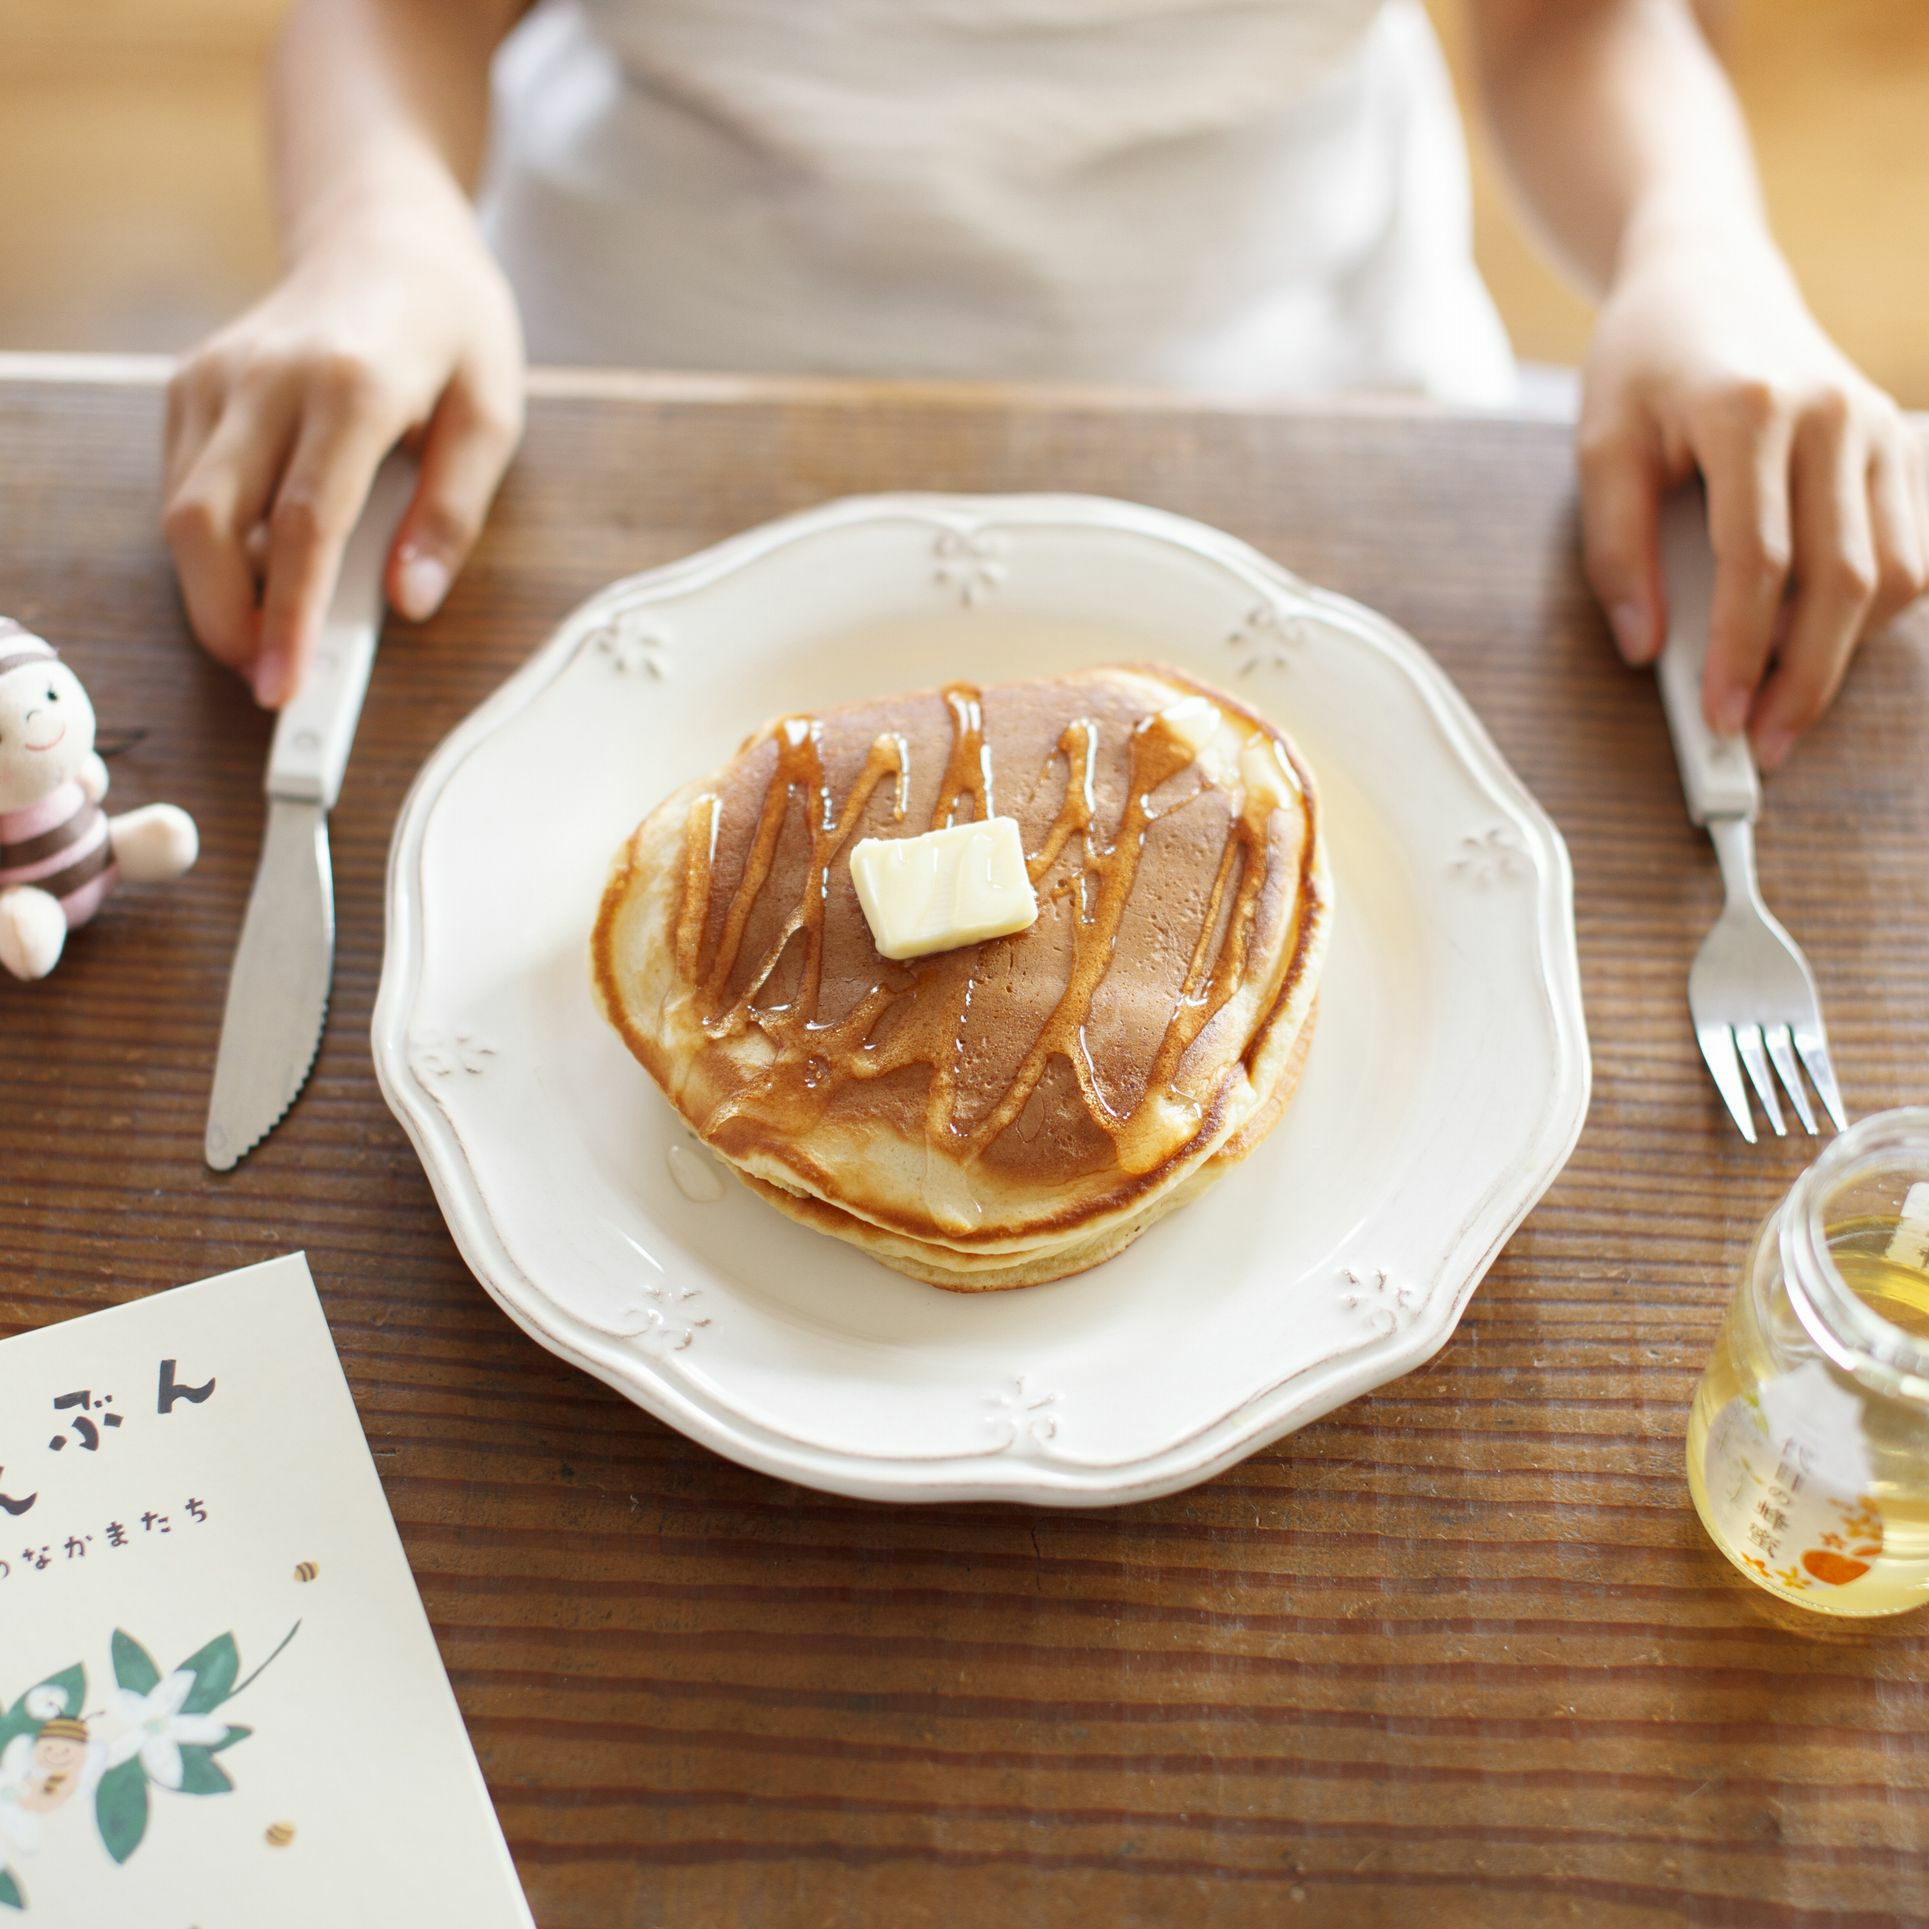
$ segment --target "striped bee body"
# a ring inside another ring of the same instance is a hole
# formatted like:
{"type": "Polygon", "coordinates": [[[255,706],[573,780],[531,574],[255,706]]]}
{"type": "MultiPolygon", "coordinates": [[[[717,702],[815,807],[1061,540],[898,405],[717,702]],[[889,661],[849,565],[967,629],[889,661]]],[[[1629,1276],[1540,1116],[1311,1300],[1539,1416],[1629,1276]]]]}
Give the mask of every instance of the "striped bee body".
{"type": "Polygon", "coordinates": [[[63,783],[34,806],[0,814],[0,890],[25,884],[46,891],[60,902],[69,928],[77,928],[92,917],[118,879],[106,814],[85,793],[78,781],[63,783]]]}

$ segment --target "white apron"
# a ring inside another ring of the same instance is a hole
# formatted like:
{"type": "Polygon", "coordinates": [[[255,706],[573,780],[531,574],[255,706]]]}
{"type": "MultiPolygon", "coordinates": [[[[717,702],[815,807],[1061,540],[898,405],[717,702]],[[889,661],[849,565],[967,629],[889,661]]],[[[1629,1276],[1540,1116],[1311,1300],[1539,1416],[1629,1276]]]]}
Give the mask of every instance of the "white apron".
{"type": "Polygon", "coordinates": [[[1122,382],[1277,393],[1390,388],[1480,404],[1509,400],[1515,375],[1503,328],[1471,262],[1467,164],[1447,73],[1418,0],[567,0],[538,9],[501,56],[485,223],[521,299],[532,357],[544,361],[691,369],[1122,382]]]}

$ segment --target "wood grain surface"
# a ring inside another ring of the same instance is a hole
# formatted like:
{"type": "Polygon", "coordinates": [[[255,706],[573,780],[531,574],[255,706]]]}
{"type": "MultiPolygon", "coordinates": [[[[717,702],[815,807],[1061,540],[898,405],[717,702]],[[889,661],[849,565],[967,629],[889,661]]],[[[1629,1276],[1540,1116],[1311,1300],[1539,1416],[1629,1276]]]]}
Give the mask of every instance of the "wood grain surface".
{"type": "MultiPolygon", "coordinates": [[[[205,857],[182,887],[120,895],[46,985],[0,984],[0,1328],[16,1331],[304,1246],[474,1741],[541,1925],[1025,1925],[1896,1922],[1929,1916],[1929,1643],[1916,1620],[1847,1635],[1786,1627],[1704,1544],[1682,1478],[1686,1407],[1748,1237],[1808,1154],[1805,1141],[1746,1149],[1720,1112],[1685,1028],[1684,970],[1719,901],[1712,853],[1686,822],[1652,685],[1616,665],[1578,576],[1565,437],[1549,425],[1377,409],[1248,413],[1084,395],[549,380],[491,530],[443,616],[387,636],[333,832],[341,930],[333,1015],[315,1076],[287,1123],[230,1177],[204,1170],[199,1145],[226,970],[255,856],[268,722],[188,641],[155,525],[159,391],[144,380],[0,380],[0,608],[45,631],[91,685],[106,733],[140,733],[114,761],[117,801],[178,800],[200,819],[205,857]],[[1596,1081],[1591,1119],[1571,1168],[1515,1238],[1437,1360],[1187,1495],[1116,1512],[888,1508],[825,1497],[741,1470],[695,1447],[524,1339],[468,1278],[369,1066],[387,838],[423,755],[592,588],[766,518],[846,492],[903,487],[1097,490],[1201,516],[1404,623],[1450,671],[1571,841],[1596,1081]]],[[[1919,616],[1869,650],[1837,712],[1771,790],[1761,855],[1767,892],[1814,960],[1853,1110],[1925,1097],[1929,1007],[1929,780],[1922,753],[1929,628],[1919,616]]]]}

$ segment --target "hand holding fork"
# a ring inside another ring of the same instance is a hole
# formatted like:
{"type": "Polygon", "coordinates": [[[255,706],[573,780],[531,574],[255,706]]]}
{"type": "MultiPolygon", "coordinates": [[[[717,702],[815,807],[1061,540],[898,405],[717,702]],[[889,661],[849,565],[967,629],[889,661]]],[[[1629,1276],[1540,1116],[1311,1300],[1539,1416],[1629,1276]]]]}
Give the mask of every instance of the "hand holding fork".
{"type": "Polygon", "coordinates": [[[1689,979],[1689,1007],[1700,1049],[1723,1100],[1746,1141],[1757,1142],[1747,1089],[1750,1085],[1776,1136],[1787,1133],[1776,1079],[1805,1131],[1817,1134],[1818,1121],[1802,1076],[1802,1067],[1838,1131],[1848,1125],[1829,1051],[1813,974],[1800,949],[1763,903],[1756,874],[1753,829],[1762,798],[1759,780],[1745,736],[1719,737],[1704,719],[1701,694],[1713,584],[1713,562],[1700,492],[1679,492],[1663,510],[1662,555],[1669,601],[1669,636],[1656,670],[1690,815],[1713,839],[1726,888],[1726,906],[1694,960],[1689,979]]]}

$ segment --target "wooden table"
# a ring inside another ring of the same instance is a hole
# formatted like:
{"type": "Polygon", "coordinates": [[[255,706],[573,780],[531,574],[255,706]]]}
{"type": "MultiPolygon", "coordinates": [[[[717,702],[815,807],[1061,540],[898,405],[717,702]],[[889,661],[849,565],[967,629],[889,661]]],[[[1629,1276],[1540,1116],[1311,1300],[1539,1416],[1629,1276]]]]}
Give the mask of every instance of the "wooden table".
{"type": "MultiPolygon", "coordinates": [[[[334,827],[341,937],[328,1042],[292,1118],[231,1177],[208,1173],[199,1146],[226,969],[254,859],[267,720],[188,643],[155,523],[159,396],[152,371],[11,363],[0,381],[0,606],[64,645],[113,730],[144,732],[115,762],[121,799],[175,798],[200,818],[206,855],[187,886],[120,901],[42,987],[0,986],[0,1189],[7,1235],[0,1325],[18,1330],[305,1246],[459,1698],[541,1925],[786,1925],[1796,1922],[1825,1907],[1867,1923],[1929,1913],[1929,1641],[1911,1624],[1825,1641],[1784,1630],[1705,1545],[1682,1480],[1685,1410],[1748,1237],[1807,1156],[1805,1141],[1747,1150],[1719,1110],[1684,1023],[1684,970],[1719,901],[1712,853],[1685,822],[1654,691],[1615,663],[1578,573],[1564,432],[1531,422],[1380,409],[1239,411],[1084,395],[548,379],[490,533],[447,609],[424,633],[390,632],[334,827]],[[1441,658],[1571,841],[1597,1081],[1591,1121],[1571,1168],[1508,1248],[1436,1362],[1187,1495],[1114,1513],[881,1508],[788,1487],[713,1458],[525,1340],[466,1275],[368,1062],[388,832],[426,751],[596,585],[829,495],[899,487],[1097,490],[1198,515],[1397,618],[1441,658]]],[[[1768,895],[1810,949],[1854,1110],[1925,1097],[1929,1025],[1929,781],[1922,754],[1929,624],[1873,648],[1833,718],[1772,791],[1762,856],[1768,895]]]]}

